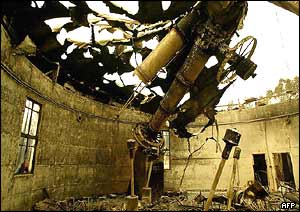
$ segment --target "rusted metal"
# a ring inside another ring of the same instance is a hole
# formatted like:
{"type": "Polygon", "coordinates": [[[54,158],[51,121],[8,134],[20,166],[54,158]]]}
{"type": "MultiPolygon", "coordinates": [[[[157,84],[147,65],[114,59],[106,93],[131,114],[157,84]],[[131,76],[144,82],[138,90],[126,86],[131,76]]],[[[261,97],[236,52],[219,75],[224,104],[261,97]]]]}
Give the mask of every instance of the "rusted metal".
{"type": "MultiPolygon", "coordinates": [[[[188,53],[186,58],[178,70],[172,83],[164,97],[160,103],[160,105],[147,126],[141,125],[137,126],[134,130],[134,135],[140,145],[146,148],[151,147],[157,148],[159,154],[159,143],[156,139],[162,126],[170,115],[175,113],[177,107],[182,98],[193,86],[195,81],[204,68],[206,63],[211,55],[216,55],[220,54],[219,46],[228,45],[233,34],[244,16],[247,9],[247,3],[243,2],[236,2],[222,1],[221,3],[217,2],[201,2],[201,6],[198,12],[205,12],[205,16],[194,22],[194,26],[189,25],[195,18],[194,17],[198,17],[196,8],[190,20],[187,18],[176,26],[178,36],[173,29],[175,34],[169,42],[173,42],[175,38],[179,39],[181,33],[185,38],[191,36],[192,40],[186,49],[188,53]],[[191,34],[185,34],[180,31],[183,31],[191,34]]],[[[174,48],[166,48],[167,54],[161,46],[166,41],[164,39],[152,53],[156,56],[149,55],[143,63],[137,69],[141,76],[140,77],[145,82],[149,82],[153,79],[161,65],[171,58],[172,50],[174,54],[174,48]],[[148,59],[150,61],[146,68],[148,70],[142,70],[148,59]],[[163,63],[158,59],[165,58],[163,63]],[[156,63],[151,66],[150,62],[156,63]],[[166,59],[166,54],[169,59],[166,59]]],[[[231,147],[233,145],[226,145],[226,148],[231,147]]],[[[228,152],[227,148],[224,154],[228,152]]]]}
{"type": "Polygon", "coordinates": [[[190,41],[190,35],[191,30],[196,23],[198,22],[200,15],[199,9],[201,5],[201,2],[198,1],[194,6],[194,7],[191,12],[184,16],[178,23],[174,28],[176,28],[179,33],[180,31],[182,38],[185,41],[190,41]]]}
{"type": "Polygon", "coordinates": [[[132,132],[134,137],[139,145],[144,148],[145,152],[145,154],[151,157],[157,157],[160,155],[160,151],[164,144],[164,139],[161,138],[163,137],[152,136],[152,133],[154,132],[148,132],[152,130],[150,128],[149,130],[148,124],[144,123],[140,123],[135,128],[134,127],[132,132]]]}
{"type": "Polygon", "coordinates": [[[240,140],[241,134],[234,128],[230,129],[227,129],[225,133],[225,135],[223,139],[224,140],[226,144],[231,144],[233,146],[237,146],[240,140]]]}
{"type": "Polygon", "coordinates": [[[226,144],[222,153],[222,158],[227,160],[229,157],[231,150],[233,146],[237,146],[240,140],[241,134],[235,129],[227,129],[225,135],[223,139],[226,144]]]}
{"type": "MultiPolygon", "coordinates": [[[[230,13],[231,10],[234,10],[234,3],[227,1],[222,1],[221,3],[217,2],[205,2],[206,6],[212,19],[209,19],[204,22],[198,22],[192,30],[196,34],[194,43],[184,63],[180,68],[176,76],[167,93],[161,102],[159,107],[149,123],[149,128],[156,132],[160,130],[161,126],[166,120],[168,116],[174,112],[178,104],[184,95],[194,83],[194,82],[204,67],[210,56],[219,53],[219,47],[229,42],[233,32],[236,28],[236,24],[231,24],[234,25],[225,30],[222,25],[226,25],[230,23],[235,23],[230,19],[226,20],[226,14],[230,13]],[[217,21],[217,24],[214,22],[217,21]]],[[[236,14],[236,19],[241,20],[241,14],[236,14]]],[[[239,5],[244,8],[246,5],[239,5]]]]}
{"type": "Polygon", "coordinates": [[[257,66],[255,63],[250,60],[256,48],[257,44],[257,39],[252,36],[248,36],[244,38],[233,47],[231,48],[226,44],[224,43],[219,46],[218,50],[220,54],[224,56],[224,60],[222,61],[218,71],[217,77],[217,81],[223,84],[227,83],[235,78],[236,75],[240,76],[243,80],[247,80],[250,76],[255,77],[254,71],[256,70],[257,66]],[[235,69],[236,71],[232,76],[225,80],[221,80],[221,75],[226,74],[227,70],[231,70],[229,69],[235,69]],[[244,44],[249,41],[250,41],[245,49],[241,52],[242,49],[244,44]],[[227,63],[227,62],[231,65],[230,67],[224,70],[224,68],[227,63]],[[250,51],[245,51],[249,48],[250,46],[250,51]],[[238,51],[238,53],[235,52],[238,51]]]}
{"type": "MultiPolygon", "coordinates": [[[[161,102],[160,106],[149,123],[149,127],[154,131],[158,132],[163,124],[166,120],[169,115],[174,112],[177,106],[182,98],[188,90],[188,87],[181,82],[177,76],[173,82],[164,98],[161,102]]],[[[178,76],[183,79],[189,84],[193,84],[199,74],[205,65],[210,56],[201,51],[201,49],[199,46],[200,38],[197,38],[198,42],[196,41],[192,47],[188,56],[185,62],[178,72],[178,76]]]]}
{"type": "Polygon", "coordinates": [[[233,158],[238,160],[240,158],[240,154],[241,150],[239,147],[236,147],[234,153],[233,158]]]}

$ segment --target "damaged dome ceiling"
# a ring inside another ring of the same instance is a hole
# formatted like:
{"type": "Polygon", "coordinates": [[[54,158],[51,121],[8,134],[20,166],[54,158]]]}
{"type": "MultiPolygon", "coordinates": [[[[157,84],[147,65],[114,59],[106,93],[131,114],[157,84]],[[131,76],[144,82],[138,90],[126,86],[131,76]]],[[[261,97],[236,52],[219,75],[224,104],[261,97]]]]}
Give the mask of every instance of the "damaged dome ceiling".
{"type": "Polygon", "coordinates": [[[126,4],[136,4],[127,9],[118,2],[110,1],[78,2],[73,1],[69,2],[47,1],[43,2],[33,1],[22,2],[18,1],[2,2],[2,23],[12,38],[12,45],[19,54],[23,54],[37,67],[48,76],[53,79],[53,74],[57,83],[70,89],[78,91],[82,94],[101,102],[114,105],[124,105],[133,93],[137,95],[130,105],[137,109],[149,113],[154,113],[157,108],[162,97],[167,91],[173,78],[172,73],[167,73],[167,69],[162,69],[155,80],[141,91],[140,86],[140,81],[137,76],[133,76],[133,69],[142,62],[152,50],[182,16],[190,11],[196,1],[186,1],[182,2],[172,1],[166,6],[160,1],[134,2],[126,2],[126,4]]]}
{"type": "MultiPolygon", "coordinates": [[[[148,85],[144,85],[132,71],[141,63],[183,16],[191,11],[197,1],[149,1],[145,2],[131,1],[45,1],[29,1],[25,2],[13,1],[2,1],[2,24],[11,37],[11,43],[16,54],[20,54],[25,56],[46,75],[50,77],[53,81],[75,92],[80,92],[80,94],[104,103],[119,106],[127,106],[127,102],[136,109],[153,114],[158,107],[160,102],[170,86],[178,69],[183,63],[188,52],[184,50],[179,52],[174,60],[172,60],[158,72],[157,77],[148,85]]],[[[274,4],[299,15],[299,1],[270,1],[274,4]]],[[[179,104],[190,97],[188,92],[179,104]]],[[[205,10],[199,13],[204,14],[205,10]]]]}

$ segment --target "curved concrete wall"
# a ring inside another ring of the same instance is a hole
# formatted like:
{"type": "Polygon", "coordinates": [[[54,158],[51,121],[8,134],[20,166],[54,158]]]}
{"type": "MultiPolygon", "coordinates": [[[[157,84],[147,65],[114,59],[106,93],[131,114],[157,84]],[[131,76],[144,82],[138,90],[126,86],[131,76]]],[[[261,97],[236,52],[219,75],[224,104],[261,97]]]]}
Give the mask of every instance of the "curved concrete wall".
{"type": "Polygon", "coordinates": [[[111,193],[118,193],[127,191],[130,176],[129,159],[126,140],[131,138],[131,129],[135,123],[148,120],[149,116],[139,112],[130,110],[125,110],[118,121],[111,119],[118,113],[118,108],[102,104],[74,93],[57,84],[55,84],[33,65],[29,61],[26,57],[13,54],[8,35],[1,25],[1,210],[29,210],[35,202],[44,198],[43,189],[47,190],[51,198],[58,199],[69,197],[77,197],[90,196],[111,193]],[[35,160],[34,174],[14,175],[18,155],[22,121],[26,97],[31,98],[42,105],[35,160]],[[81,121],[76,120],[81,115],[81,121]]]}
{"type": "MultiPolygon", "coordinates": [[[[126,191],[129,181],[129,163],[126,140],[131,138],[131,128],[135,123],[150,120],[148,115],[135,111],[125,110],[119,121],[111,120],[118,112],[117,108],[99,103],[74,93],[57,84],[53,84],[51,80],[42,73],[23,56],[13,54],[7,34],[1,25],[1,210],[29,210],[34,203],[44,198],[43,189],[46,188],[51,198],[60,199],[73,196],[74,197],[90,196],[108,193],[117,193],[126,191]],[[18,153],[24,105],[27,96],[42,104],[41,119],[39,129],[34,173],[29,175],[14,175],[18,153]],[[82,119],[79,123],[77,119],[80,115],[82,119]]],[[[289,152],[292,160],[296,185],[299,189],[299,105],[298,100],[282,104],[265,106],[250,110],[224,112],[217,115],[220,129],[220,139],[224,136],[225,130],[231,127],[237,128],[242,134],[240,145],[242,150],[239,168],[240,186],[254,179],[252,153],[265,153],[268,167],[268,175],[271,188],[275,188],[275,174],[272,153],[279,152],[289,152]]],[[[216,152],[216,144],[209,139],[200,151],[194,154],[187,169],[181,188],[192,190],[209,190],[221,156],[221,151],[216,152]]],[[[171,170],[165,170],[165,189],[178,189],[188,153],[186,140],[177,138],[171,133],[171,170]]],[[[205,132],[190,140],[192,152],[202,145],[207,137],[216,136],[216,128],[209,127],[205,132]]],[[[223,174],[218,185],[218,189],[227,189],[232,167],[232,154],[224,168],[223,174]]],[[[206,123],[206,119],[201,117],[190,126],[190,130],[196,132],[206,123]]],[[[222,148],[225,145],[220,140],[222,148]]]]}
{"type": "MultiPolygon", "coordinates": [[[[294,178],[297,189],[299,189],[299,104],[298,100],[294,100],[284,103],[264,106],[253,109],[237,111],[237,110],[219,113],[216,117],[219,124],[219,138],[223,151],[224,143],[222,139],[227,128],[236,128],[242,134],[239,146],[241,149],[241,157],[239,161],[239,170],[238,175],[241,186],[245,186],[248,180],[254,180],[253,161],[253,154],[265,154],[267,169],[269,186],[271,190],[277,190],[273,153],[289,153],[292,161],[294,178]]],[[[210,137],[217,138],[216,127],[212,127],[208,127],[204,133],[190,139],[191,151],[192,152],[204,144],[202,149],[196,152],[192,157],[186,171],[181,187],[183,189],[200,191],[199,190],[209,191],[220,161],[221,161],[221,151],[216,152],[216,143],[212,140],[204,141],[210,137]]],[[[173,136],[170,141],[171,145],[171,169],[165,171],[165,189],[179,189],[181,179],[188,155],[188,147],[186,139],[179,139],[173,136]]],[[[226,163],[218,185],[217,189],[224,190],[228,188],[230,178],[232,171],[232,167],[233,161],[232,156],[232,152],[229,159],[226,163]]],[[[207,122],[206,118],[200,116],[195,123],[191,124],[189,130],[193,132],[199,131],[207,122]]]]}

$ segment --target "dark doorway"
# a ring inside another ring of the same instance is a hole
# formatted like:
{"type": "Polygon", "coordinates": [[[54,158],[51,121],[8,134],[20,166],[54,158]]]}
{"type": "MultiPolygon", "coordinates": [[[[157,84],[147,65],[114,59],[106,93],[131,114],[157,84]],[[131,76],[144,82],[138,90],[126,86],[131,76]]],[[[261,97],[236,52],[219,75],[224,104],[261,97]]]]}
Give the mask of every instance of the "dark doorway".
{"type": "MultiPolygon", "coordinates": [[[[146,175],[147,177],[146,169],[145,164],[146,166],[146,157],[144,153],[143,152],[143,147],[142,149],[139,145],[135,153],[134,164],[134,189],[135,195],[139,195],[139,199],[141,199],[142,192],[142,188],[145,186],[146,182],[146,175]]],[[[127,194],[130,194],[130,182],[129,184],[127,194]]]]}
{"type": "Polygon", "coordinates": [[[289,153],[273,153],[274,164],[276,173],[276,178],[277,186],[279,187],[281,183],[283,183],[287,184],[292,187],[295,188],[295,183],[294,179],[292,162],[289,153]]]}
{"type": "Polygon", "coordinates": [[[164,162],[160,161],[155,161],[157,162],[153,163],[153,167],[149,184],[152,189],[152,202],[157,200],[162,196],[164,188],[164,162]]]}
{"type": "Polygon", "coordinates": [[[265,154],[253,154],[254,166],[253,164],[254,173],[254,177],[255,181],[259,181],[262,185],[268,187],[268,183],[267,168],[265,157],[265,154]]]}
{"type": "MultiPolygon", "coordinates": [[[[139,146],[136,151],[135,155],[134,164],[134,189],[135,195],[138,195],[140,200],[142,196],[142,188],[145,187],[147,178],[146,163],[146,157],[143,151],[143,150],[144,149],[139,146]]],[[[158,200],[161,196],[163,194],[164,184],[164,162],[159,160],[157,160],[153,162],[153,163],[151,175],[149,185],[152,189],[152,202],[158,200]]],[[[130,181],[128,185],[127,195],[130,195],[130,181]]]]}

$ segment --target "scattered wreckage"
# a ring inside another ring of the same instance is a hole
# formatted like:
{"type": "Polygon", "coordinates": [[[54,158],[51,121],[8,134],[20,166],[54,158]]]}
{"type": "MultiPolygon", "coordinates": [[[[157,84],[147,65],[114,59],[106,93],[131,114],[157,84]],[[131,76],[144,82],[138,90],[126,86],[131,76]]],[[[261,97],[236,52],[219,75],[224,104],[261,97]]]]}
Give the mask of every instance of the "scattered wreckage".
{"type": "Polygon", "coordinates": [[[163,145],[163,140],[159,135],[162,125],[167,121],[170,116],[176,117],[170,121],[170,128],[180,137],[188,138],[193,135],[186,130],[187,124],[194,121],[200,114],[206,115],[209,119],[208,124],[203,128],[202,132],[209,126],[215,123],[215,108],[227,88],[233,83],[237,76],[247,80],[250,76],[255,77],[254,72],[257,66],[251,59],[257,44],[256,38],[250,36],[246,37],[232,48],[229,47],[230,42],[236,30],[242,27],[242,23],[247,11],[247,2],[199,2],[193,7],[192,11],[182,18],[165,37],[159,44],[156,49],[151,52],[141,65],[136,68],[134,72],[145,84],[151,83],[155,78],[157,73],[161,68],[166,67],[167,75],[173,75],[167,92],[149,123],[142,123],[137,125],[133,130],[133,134],[136,141],[146,149],[148,148],[153,151],[158,155],[163,145]],[[218,63],[210,68],[206,68],[205,64],[211,56],[216,56],[218,63]],[[191,98],[178,108],[177,106],[183,97],[189,90],[191,98]],[[230,66],[225,68],[227,62],[230,66]],[[220,85],[225,86],[220,89],[220,85]]]}
{"type": "MultiPolygon", "coordinates": [[[[115,207],[97,208],[96,210],[123,210],[128,209],[128,200],[133,201],[132,210],[154,210],[155,206],[164,203],[164,207],[158,208],[160,210],[170,210],[166,203],[173,203],[177,202],[180,206],[196,210],[208,210],[211,203],[218,202],[226,207],[224,209],[247,210],[266,210],[273,207],[271,194],[258,182],[254,182],[245,189],[233,190],[232,182],[227,196],[215,194],[215,190],[224,165],[233,146],[238,146],[240,135],[236,130],[230,129],[223,139],[226,143],[219,168],[208,197],[201,194],[194,198],[192,205],[182,203],[189,198],[184,194],[175,195],[170,192],[163,196],[156,202],[151,202],[151,196],[142,200],[148,204],[138,206],[138,200],[134,192],[134,176],[133,165],[135,146],[135,141],[144,149],[144,153],[148,156],[150,163],[147,176],[151,176],[151,162],[163,153],[163,141],[160,131],[165,122],[169,120],[169,127],[174,130],[175,134],[182,138],[189,138],[194,135],[187,131],[186,126],[195,120],[200,114],[204,114],[209,120],[208,124],[200,131],[203,132],[207,127],[216,123],[215,116],[216,112],[215,108],[223,94],[232,84],[238,76],[244,80],[255,76],[255,70],[257,66],[251,59],[257,44],[256,38],[249,36],[243,39],[233,47],[229,46],[234,33],[242,27],[247,11],[247,1],[202,1],[196,3],[188,14],[179,20],[159,44],[134,71],[141,81],[146,85],[154,83],[157,74],[164,66],[167,72],[168,80],[162,85],[167,92],[161,101],[150,122],[138,124],[133,130],[134,141],[127,142],[130,155],[132,172],[131,179],[131,194],[127,200],[127,208],[124,208],[124,202],[115,207]],[[204,66],[212,55],[219,61],[216,65],[208,68],[204,66]],[[178,107],[179,102],[187,92],[190,92],[190,99],[178,107]]],[[[36,203],[35,210],[43,210],[46,204],[50,210],[94,210],[85,200],[76,200],[61,202],[47,199],[40,203],[36,203]]],[[[281,197],[297,203],[299,208],[299,197],[291,192],[287,192],[281,197]]],[[[283,2],[272,2],[282,7],[286,7],[283,2]]],[[[148,183],[146,183],[144,191],[149,195],[148,183]]],[[[295,10],[290,4],[287,9],[295,13],[295,10]]],[[[57,80],[58,68],[54,78],[57,80]]],[[[132,99],[128,99],[127,106],[132,99]]],[[[82,43],[81,48],[87,45],[82,43]]],[[[214,203],[211,207],[215,210],[214,203]]],[[[126,42],[131,42],[130,38],[126,42]]],[[[112,194],[111,198],[116,197],[112,194]]]]}
{"type": "MultiPolygon", "coordinates": [[[[297,192],[292,188],[286,185],[281,185],[281,190],[286,190],[283,192],[281,191],[270,193],[258,182],[252,182],[245,188],[235,188],[233,203],[230,210],[228,210],[227,205],[228,198],[224,192],[219,192],[214,195],[210,210],[217,211],[286,211],[286,209],[281,209],[281,203],[291,201],[296,204],[294,208],[288,211],[299,211],[299,192],[297,192]]],[[[56,200],[47,198],[42,201],[36,203],[33,208],[34,211],[126,211],[126,194],[111,194],[107,195],[103,195],[95,197],[88,197],[76,199],[77,198],[70,198],[63,200],[56,200]]],[[[159,199],[151,203],[147,203],[141,200],[138,205],[138,211],[203,211],[205,202],[207,199],[205,192],[201,191],[197,192],[183,191],[166,191],[159,199]]]]}

